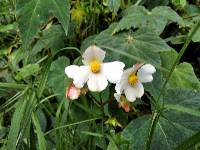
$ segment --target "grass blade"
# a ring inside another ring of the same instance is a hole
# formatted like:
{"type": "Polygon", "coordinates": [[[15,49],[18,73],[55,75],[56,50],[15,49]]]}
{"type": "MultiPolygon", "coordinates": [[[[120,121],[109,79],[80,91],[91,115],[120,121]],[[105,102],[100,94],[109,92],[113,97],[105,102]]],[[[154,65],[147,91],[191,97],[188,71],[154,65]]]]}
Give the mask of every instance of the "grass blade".
{"type": "Polygon", "coordinates": [[[8,88],[19,89],[25,89],[28,85],[23,84],[11,83],[0,82],[0,87],[8,88]]]}
{"type": "Polygon", "coordinates": [[[38,139],[39,149],[40,150],[46,150],[46,143],[43,132],[42,132],[38,119],[35,114],[36,113],[32,113],[32,120],[35,126],[38,139]]]}
{"type": "Polygon", "coordinates": [[[11,125],[8,137],[7,149],[12,150],[16,150],[18,141],[18,138],[20,130],[21,124],[25,110],[27,101],[24,101],[22,98],[21,100],[17,102],[16,107],[16,109],[13,116],[11,123],[11,125]]]}

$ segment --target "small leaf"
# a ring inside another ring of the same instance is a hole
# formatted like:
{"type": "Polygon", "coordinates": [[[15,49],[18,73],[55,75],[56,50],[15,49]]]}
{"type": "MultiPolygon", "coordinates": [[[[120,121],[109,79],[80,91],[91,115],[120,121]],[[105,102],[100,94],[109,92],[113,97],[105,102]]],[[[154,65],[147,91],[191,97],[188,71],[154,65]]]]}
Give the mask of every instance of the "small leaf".
{"type": "Polygon", "coordinates": [[[18,29],[18,25],[15,21],[14,23],[5,25],[0,25],[0,32],[7,32],[11,30],[17,30],[18,29]]]}
{"type": "Polygon", "coordinates": [[[168,83],[169,83],[170,87],[175,88],[177,87],[186,88],[200,90],[200,83],[194,72],[192,65],[188,63],[182,63],[177,66],[176,67],[174,70],[168,83]]]}
{"type": "Polygon", "coordinates": [[[187,2],[186,0],[172,0],[172,4],[175,6],[179,6],[183,8],[186,6],[187,2]]]}
{"type": "Polygon", "coordinates": [[[35,73],[37,73],[40,69],[39,64],[31,64],[27,65],[24,67],[20,69],[19,70],[19,71],[15,77],[17,81],[18,80],[25,79],[27,77],[34,74],[35,73]]]}
{"type": "Polygon", "coordinates": [[[108,0],[108,6],[112,12],[114,12],[116,14],[120,6],[120,4],[121,0],[108,0]]]}
{"type": "MultiPolygon", "coordinates": [[[[192,41],[195,42],[200,42],[200,27],[196,32],[192,38],[192,41]]],[[[191,32],[193,29],[193,27],[190,32],[191,34],[191,32]]]]}
{"type": "Polygon", "coordinates": [[[108,150],[119,150],[119,149],[112,137],[109,135],[107,135],[107,137],[109,140],[110,141],[108,146],[107,149],[108,150]]]}

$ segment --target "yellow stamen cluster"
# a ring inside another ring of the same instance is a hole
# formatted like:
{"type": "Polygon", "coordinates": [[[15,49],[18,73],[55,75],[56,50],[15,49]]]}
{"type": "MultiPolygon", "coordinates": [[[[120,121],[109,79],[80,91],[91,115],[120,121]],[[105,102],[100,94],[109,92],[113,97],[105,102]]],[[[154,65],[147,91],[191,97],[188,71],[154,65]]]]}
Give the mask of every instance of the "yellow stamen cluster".
{"type": "Polygon", "coordinates": [[[91,71],[94,73],[98,73],[100,71],[101,65],[100,61],[99,61],[95,59],[96,60],[91,61],[90,66],[91,71]]]}
{"type": "Polygon", "coordinates": [[[134,85],[138,82],[138,78],[136,74],[135,76],[135,73],[131,73],[128,78],[128,82],[130,85],[134,85]]]}

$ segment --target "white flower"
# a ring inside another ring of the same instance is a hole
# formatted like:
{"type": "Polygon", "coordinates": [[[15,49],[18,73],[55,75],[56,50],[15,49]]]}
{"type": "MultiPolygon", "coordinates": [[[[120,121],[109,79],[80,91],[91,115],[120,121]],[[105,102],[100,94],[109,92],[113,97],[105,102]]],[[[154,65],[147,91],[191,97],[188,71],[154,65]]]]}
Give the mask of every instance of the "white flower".
{"type": "Polygon", "coordinates": [[[107,63],[103,63],[104,58],[106,52],[104,51],[100,48],[94,45],[89,47],[88,47],[83,54],[83,58],[82,63],[83,61],[84,66],[80,66],[72,65],[65,68],[65,72],[68,76],[68,77],[73,79],[73,81],[74,85],[78,88],[82,88],[86,82],[88,86],[89,90],[94,92],[96,91],[100,91],[104,90],[107,86],[108,85],[108,81],[112,83],[118,83],[123,73],[124,63],[117,61],[107,63]]]}
{"type": "Polygon", "coordinates": [[[143,96],[144,92],[144,88],[142,84],[143,83],[151,82],[153,79],[153,78],[152,74],[156,72],[156,71],[155,67],[150,64],[146,64],[142,66],[142,65],[137,64],[130,68],[124,71],[122,76],[120,82],[116,84],[115,88],[116,92],[114,95],[117,101],[120,101],[120,97],[123,91],[128,101],[132,102],[136,100],[136,98],[140,98],[143,96]]]}

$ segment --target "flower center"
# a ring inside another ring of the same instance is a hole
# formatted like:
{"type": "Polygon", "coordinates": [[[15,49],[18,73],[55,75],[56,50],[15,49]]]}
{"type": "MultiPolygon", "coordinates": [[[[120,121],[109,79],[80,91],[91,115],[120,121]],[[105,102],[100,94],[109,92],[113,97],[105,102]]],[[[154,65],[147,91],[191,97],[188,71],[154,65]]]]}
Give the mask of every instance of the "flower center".
{"type": "Polygon", "coordinates": [[[95,59],[96,60],[91,61],[90,66],[91,71],[94,73],[98,73],[100,71],[101,65],[100,61],[95,59]]]}
{"type": "Polygon", "coordinates": [[[128,83],[131,85],[135,85],[138,81],[138,77],[134,74],[136,73],[131,73],[128,78],[128,83]]]}

